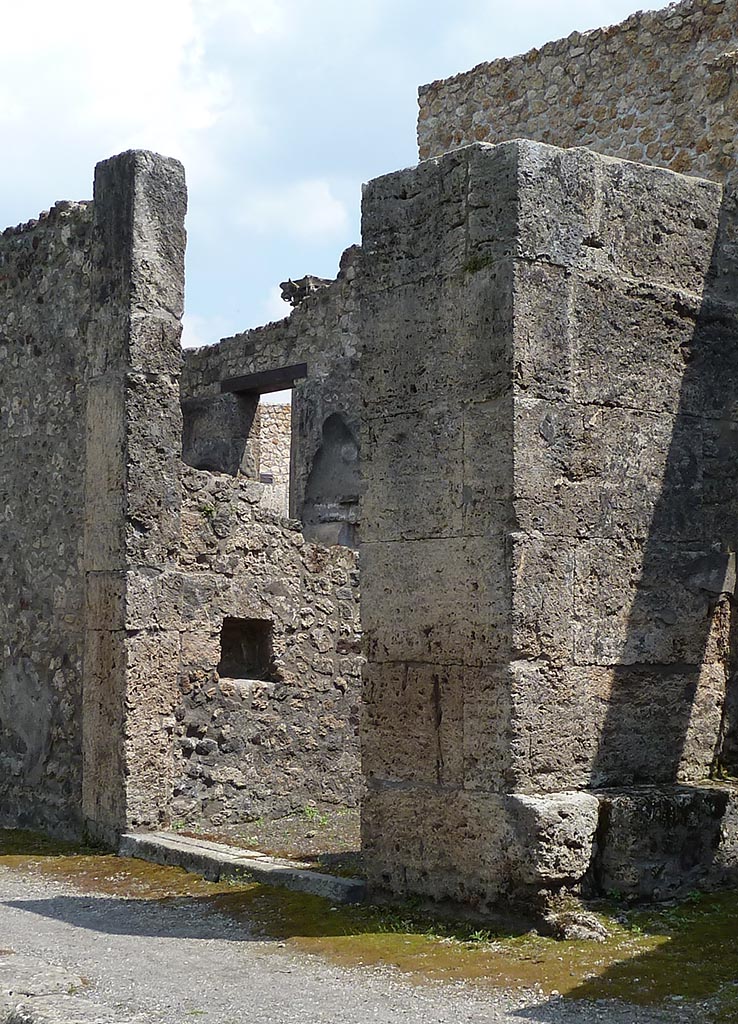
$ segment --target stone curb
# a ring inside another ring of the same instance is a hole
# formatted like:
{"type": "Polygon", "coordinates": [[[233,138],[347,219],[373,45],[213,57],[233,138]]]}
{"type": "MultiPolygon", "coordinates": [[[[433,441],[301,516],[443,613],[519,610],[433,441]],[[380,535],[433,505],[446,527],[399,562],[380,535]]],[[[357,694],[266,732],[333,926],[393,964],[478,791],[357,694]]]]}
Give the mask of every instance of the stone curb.
{"type": "Polygon", "coordinates": [[[248,877],[261,883],[309,893],[337,903],[349,904],[363,902],[367,896],[364,880],[329,875],[317,872],[290,861],[274,858],[258,852],[227,845],[194,839],[164,832],[151,833],[125,833],[120,837],[118,856],[133,857],[164,865],[177,866],[213,881],[248,877]]]}

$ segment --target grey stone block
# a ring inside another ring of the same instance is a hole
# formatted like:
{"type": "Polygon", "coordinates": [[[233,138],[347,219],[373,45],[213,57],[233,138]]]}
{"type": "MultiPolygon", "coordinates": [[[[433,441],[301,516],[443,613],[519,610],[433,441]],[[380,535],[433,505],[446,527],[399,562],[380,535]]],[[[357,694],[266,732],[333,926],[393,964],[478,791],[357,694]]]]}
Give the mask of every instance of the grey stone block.
{"type": "Polygon", "coordinates": [[[310,893],[338,903],[360,903],[364,897],[364,882],[359,879],[327,875],[297,866],[292,862],[269,857],[253,851],[164,833],[127,833],[121,836],[118,851],[120,857],[134,857],[172,866],[177,866],[198,874],[211,881],[216,881],[222,878],[257,882],[310,893]]]}

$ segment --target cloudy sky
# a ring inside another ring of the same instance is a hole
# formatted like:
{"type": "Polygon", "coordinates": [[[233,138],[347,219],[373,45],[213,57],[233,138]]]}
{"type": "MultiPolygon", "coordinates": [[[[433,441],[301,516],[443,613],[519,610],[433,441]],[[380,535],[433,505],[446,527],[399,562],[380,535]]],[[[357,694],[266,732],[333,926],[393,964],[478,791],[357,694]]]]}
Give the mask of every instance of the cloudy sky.
{"type": "Polygon", "coordinates": [[[341,251],[358,240],[361,182],[415,162],[416,86],[465,70],[482,61],[518,53],[573,31],[617,22],[637,9],[637,0],[323,0],[126,0],[125,4],[85,0],[0,0],[2,31],[0,35],[0,226],[26,221],[58,199],[90,198],[94,163],[125,148],[146,147],[180,158],[186,166],[189,189],[186,342],[199,345],[285,315],[277,283],[307,273],[334,277],[341,251]]]}

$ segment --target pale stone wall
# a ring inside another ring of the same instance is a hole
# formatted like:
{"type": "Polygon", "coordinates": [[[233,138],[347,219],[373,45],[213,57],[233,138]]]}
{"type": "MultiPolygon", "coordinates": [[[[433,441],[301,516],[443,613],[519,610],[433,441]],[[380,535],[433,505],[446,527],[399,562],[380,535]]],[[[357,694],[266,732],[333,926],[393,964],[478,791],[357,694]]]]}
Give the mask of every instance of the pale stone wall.
{"type": "Polygon", "coordinates": [[[731,735],[730,597],[735,585],[733,469],[738,385],[738,210],[720,185],[666,171],[530,142],[471,146],[369,184],[364,199],[362,430],[362,615],[368,654],[362,751],[368,789],[362,825],[372,885],[485,905],[561,885],[662,896],[719,868],[737,869],[735,828],[720,828],[728,793],[714,794],[708,779],[721,759],[734,763],[731,735]]]}
{"type": "Polygon", "coordinates": [[[182,461],[183,419],[180,389],[186,193],[182,165],[151,153],[132,151],[97,165],[92,204],[60,204],[41,219],[0,236],[0,308],[2,511],[0,642],[0,821],[75,832],[84,827],[111,843],[122,828],[165,825],[175,813],[190,820],[225,821],[283,812],[310,800],[355,803],[359,783],[357,721],[361,661],[358,651],[356,555],[350,550],[306,544],[298,524],[264,508],[265,494],[279,490],[284,514],[289,473],[289,407],[264,407],[263,467],[275,473],[277,488],[258,483],[259,453],[249,439],[258,401],[217,395],[220,378],[308,358],[313,372],[303,391],[303,475],[320,444],[323,419],[357,403],[343,393],[356,365],[351,252],[327,302],[315,297],[293,324],[274,325],[200,357],[202,372],[187,412],[186,446],[191,457],[234,462],[229,475],[188,471],[182,461]],[[230,682],[217,654],[224,619],[241,615],[272,623],[274,678],[253,682],[248,696],[230,682]]]}
{"type": "Polygon", "coordinates": [[[659,11],[635,14],[620,25],[572,35],[517,57],[482,64],[467,72],[420,88],[418,137],[421,160],[476,141],[496,143],[517,138],[528,138],[564,147],[585,146],[604,154],[657,165],[714,179],[738,182],[738,149],[735,138],[738,121],[738,0],[687,0],[659,11]]]}
{"type": "Polygon", "coordinates": [[[42,827],[69,832],[78,826],[81,782],[81,683],[84,634],[84,475],[85,443],[84,420],[87,369],[86,334],[90,311],[92,209],[89,204],[59,203],[38,220],[0,234],[0,612],[0,824],[42,827]]]}
{"type": "Polygon", "coordinates": [[[358,625],[358,570],[355,553],[344,547],[324,548],[305,542],[298,524],[263,509],[263,485],[244,479],[187,470],[184,477],[183,530],[179,571],[170,583],[183,595],[170,614],[176,614],[182,634],[180,694],[175,714],[176,775],[171,813],[174,819],[216,825],[290,813],[314,802],[354,806],[360,789],[358,726],[361,664],[358,625]],[[221,628],[226,617],[261,621],[271,624],[273,656],[267,678],[233,678],[218,669],[221,653],[221,628]]]}
{"type": "Polygon", "coordinates": [[[212,347],[186,351],[181,390],[186,427],[185,456],[195,467],[222,460],[217,474],[187,471],[181,570],[187,573],[188,615],[183,643],[183,669],[176,735],[180,757],[172,814],[183,820],[223,823],[288,813],[312,801],[355,805],[361,787],[358,724],[361,678],[357,554],[336,542],[357,517],[358,493],[349,507],[330,508],[325,543],[310,543],[309,528],[298,522],[326,459],[342,462],[326,442],[326,428],[339,421],[351,439],[358,437],[358,380],[360,357],[357,284],[358,250],[345,252],[337,281],[309,295],[285,320],[226,339],[212,347]],[[272,678],[242,681],[220,678],[218,668],[221,628],[225,618],[255,619],[272,623],[275,669],[272,678]],[[256,396],[220,395],[221,380],[300,363],[307,363],[307,379],[297,380],[290,405],[255,404],[256,396]],[[258,483],[260,473],[274,473],[274,485],[258,483]],[[289,505],[296,519],[285,520],[289,505]]]}
{"type": "Polygon", "coordinates": [[[259,410],[259,429],[258,433],[260,474],[271,474],[274,482],[264,487],[262,505],[284,516],[289,516],[289,497],[292,408],[290,404],[279,405],[261,402],[259,410]]]}
{"type": "Polygon", "coordinates": [[[0,454],[2,462],[2,608],[0,612],[0,757],[3,761],[2,821],[75,833],[84,825],[108,838],[123,825],[158,821],[166,792],[166,716],[171,713],[177,669],[176,645],[151,622],[140,626],[139,583],[178,553],[181,420],[178,387],[183,276],[185,194],[181,164],[143,152],[129,152],[97,166],[92,204],[59,204],[36,224],[5,232],[0,240],[0,317],[3,397],[0,454]]]}
{"type": "MultiPolygon", "coordinates": [[[[358,395],[361,353],[357,276],[360,269],[360,249],[353,247],[343,254],[337,281],[307,296],[287,319],[222,340],[217,345],[186,351],[181,385],[183,404],[186,410],[198,402],[203,432],[208,432],[207,414],[210,409],[217,418],[219,435],[229,432],[224,425],[228,416],[232,425],[230,435],[243,437],[243,419],[236,396],[220,395],[219,386],[223,379],[306,362],[308,366],[308,378],[297,381],[292,393],[292,446],[290,515],[302,520],[310,484],[310,475],[325,441],[324,426],[334,417],[339,417],[351,439],[358,439],[358,395]]],[[[341,508],[324,510],[326,516],[335,516],[339,527],[345,522],[356,523],[358,496],[354,494],[354,502],[346,501],[341,508]]],[[[193,459],[189,464],[206,468],[193,459]]],[[[237,472],[238,458],[232,460],[237,472]]]]}
{"type": "Polygon", "coordinates": [[[186,193],[183,167],[176,161],[143,151],[129,151],[97,165],[95,177],[93,295],[102,298],[94,310],[89,339],[90,384],[87,408],[86,503],[87,626],[84,671],[83,728],[83,812],[88,829],[111,841],[124,827],[157,825],[167,819],[173,772],[172,717],[177,691],[180,633],[169,626],[165,607],[153,608],[149,599],[155,580],[177,560],[180,536],[182,419],[178,383],[182,360],[180,342],[183,307],[186,193]]]}

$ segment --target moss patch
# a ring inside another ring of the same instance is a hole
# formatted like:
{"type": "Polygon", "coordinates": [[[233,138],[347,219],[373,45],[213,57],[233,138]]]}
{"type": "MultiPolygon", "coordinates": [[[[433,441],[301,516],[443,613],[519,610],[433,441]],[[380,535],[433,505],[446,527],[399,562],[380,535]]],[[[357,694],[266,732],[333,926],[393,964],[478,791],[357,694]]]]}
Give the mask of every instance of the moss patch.
{"type": "Polygon", "coordinates": [[[285,941],[299,950],[327,957],[341,965],[390,965],[419,980],[470,981],[489,987],[533,988],[575,999],[617,998],[636,1004],[700,1005],[700,1019],[711,1024],[728,1024],[738,1019],[738,892],[699,895],[675,905],[626,910],[613,903],[596,908],[611,934],[606,943],[560,942],[532,933],[518,935],[488,932],[473,925],[452,926],[413,913],[374,907],[336,907],[317,897],[250,883],[211,883],[180,869],[164,867],[17,833],[0,832],[0,865],[65,881],[81,890],[127,899],[166,901],[188,899],[201,907],[248,922],[250,932],[285,941]]]}

